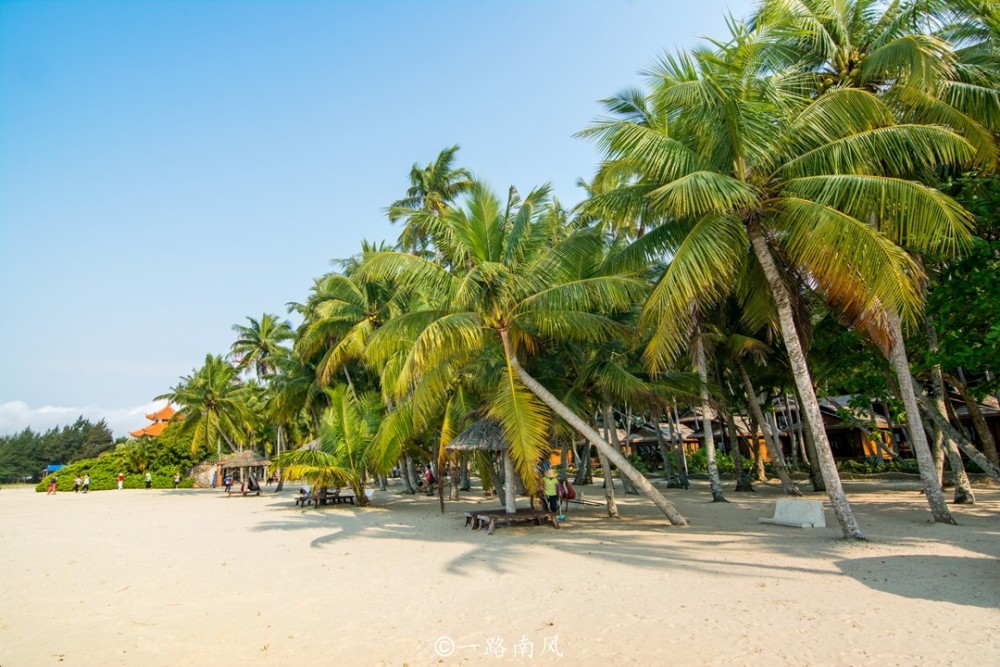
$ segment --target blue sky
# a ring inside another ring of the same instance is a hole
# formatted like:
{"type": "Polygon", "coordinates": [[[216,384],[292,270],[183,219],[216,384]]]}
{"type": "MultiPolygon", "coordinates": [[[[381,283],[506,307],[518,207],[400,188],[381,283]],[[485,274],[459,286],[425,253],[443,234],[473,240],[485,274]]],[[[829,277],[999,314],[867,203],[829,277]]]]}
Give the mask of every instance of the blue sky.
{"type": "Polygon", "coordinates": [[[305,300],[313,280],[332,269],[331,260],[355,254],[362,239],[395,241],[399,230],[386,221],[382,208],[405,194],[411,164],[428,163],[446,146],[459,144],[458,162],[502,192],[511,184],[524,191],[548,181],[563,204],[575,204],[582,196],[574,181],[591,176],[597,161],[593,146],[572,136],[600,114],[599,99],[642,81],[638,73],[662,51],[693,47],[702,36],[724,36],[726,12],[745,17],[752,0],[650,1],[646,0],[354,2],[262,1],[89,2],[0,0],[0,351],[0,434],[70,423],[78,416],[107,419],[117,437],[142,425],[154,399],[202,364],[206,354],[225,354],[235,337],[231,326],[266,312],[287,316],[286,303],[305,300]]]}

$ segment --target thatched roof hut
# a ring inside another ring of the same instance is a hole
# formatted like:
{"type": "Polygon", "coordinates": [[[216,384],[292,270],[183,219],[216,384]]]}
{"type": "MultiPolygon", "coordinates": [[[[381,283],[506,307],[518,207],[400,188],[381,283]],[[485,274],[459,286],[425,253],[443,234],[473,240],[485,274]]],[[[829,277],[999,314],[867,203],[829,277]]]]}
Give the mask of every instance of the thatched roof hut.
{"type": "Polygon", "coordinates": [[[486,418],[476,421],[468,428],[453,439],[451,443],[446,446],[446,450],[458,452],[491,451],[502,451],[509,448],[509,444],[504,436],[502,427],[496,420],[486,418]]]}
{"type": "Polygon", "coordinates": [[[251,450],[245,450],[222,462],[223,469],[230,468],[251,468],[268,466],[272,463],[267,459],[263,458],[251,450]]]}

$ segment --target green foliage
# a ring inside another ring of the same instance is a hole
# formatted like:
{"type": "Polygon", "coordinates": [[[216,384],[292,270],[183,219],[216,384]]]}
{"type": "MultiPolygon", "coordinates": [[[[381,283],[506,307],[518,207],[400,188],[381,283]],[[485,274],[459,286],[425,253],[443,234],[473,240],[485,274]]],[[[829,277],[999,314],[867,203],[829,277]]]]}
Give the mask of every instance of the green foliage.
{"type": "Polygon", "coordinates": [[[884,461],[876,463],[869,461],[846,460],[838,461],[837,466],[838,471],[845,473],[860,474],[873,474],[893,472],[918,475],[919,471],[918,465],[916,459],[905,459],[901,461],[884,461]]]}
{"type": "MultiPolygon", "coordinates": [[[[124,489],[145,489],[144,474],[129,468],[126,462],[129,446],[120,446],[116,450],[107,452],[96,458],[82,460],[69,465],[56,473],[58,479],[57,490],[61,492],[72,491],[75,476],[83,477],[89,473],[91,478],[90,491],[117,489],[117,476],[120,471],[125,474],[124,489]]],[[[162,489],[173,488],[173,477],[178,471],[182,475],[180,488],[193,488],[194,479],[184,476],[184,469],[176,466],[166,466],[150,469],[153,488],[162,489]]],[[[49,475],[36,485],[36,491],[43,492],[47,490],[49,475]]]]}
{"type": "MultiPolygon", "coordinates": [[[[707,452],[703,447],[694,453],[688,456],[688,469],[689,473],[708,473],[707,452]]],[[[735,467],[732,458],[729,454],[721,452],[716,452],[716,458],[717,466],[721,474],[731,473],[735,473],[735,467]]]]}
{"type": "Polygon", "coordinates": [[[114,446],[111,432],[104,419],[95,424],[81,417],[70,426],[52,428],[43,434],[36,434],[29,428],[15,435],[0,437],[0,482],[10,482],[24,480],[35,481],[48,464],[67,464],[81,459],[94,457],[114,446]]]}

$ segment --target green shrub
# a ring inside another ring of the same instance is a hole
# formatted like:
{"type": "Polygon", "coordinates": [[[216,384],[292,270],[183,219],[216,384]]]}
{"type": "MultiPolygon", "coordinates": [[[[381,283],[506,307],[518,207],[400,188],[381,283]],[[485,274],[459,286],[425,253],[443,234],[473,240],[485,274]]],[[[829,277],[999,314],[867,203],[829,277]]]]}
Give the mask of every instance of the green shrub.
{"type": "MultiPolygon", "coordinates": [[[[703,448],[688,456],[688,471],[692,473],[708,473],[707,456],[707,451],[703,448]]],[[[735,473],[735,465],[730,454],[724,453],[716,452],[716,463],[720,473],[735,473]]]]}
{"type": "MultiPolygon", "coordinates": [[[[78,476],[82,478],[89,473],[91,478],[90,491],[117,489],[117,476],[120,471],[125,474],[124,489],[145,489],[144,473],[130,470],[115,452],[108,452],[95,459],[86,459],[68,465],[58,472],[57,491],[72,491],[75,477],[78,476]]],[[[175,467],[151,469],[153,488],[173,488],[173,476],[179,469],[175,467]]],[[[194,480],[185,476],[182,469],[180,488],[193,488],[194,480]]],[[[50,476],[46,476],[36,487],[36,491],[44,492],[47,490],[50,476]]]]}

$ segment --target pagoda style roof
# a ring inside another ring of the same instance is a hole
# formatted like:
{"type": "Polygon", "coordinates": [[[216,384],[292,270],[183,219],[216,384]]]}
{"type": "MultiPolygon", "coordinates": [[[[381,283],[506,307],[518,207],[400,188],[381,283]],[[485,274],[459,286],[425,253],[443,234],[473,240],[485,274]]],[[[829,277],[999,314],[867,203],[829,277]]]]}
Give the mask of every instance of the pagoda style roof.
{"type": "Polygon", "coordinates": [[[156,437],[160,436],[168,425],[166,421],[159,421],[145,427],[136,431],[131,431],[130,434],[134,437],[156,437]]]}
{"type": "Polygon", "coordinates": [[[148,419],[155,422],[164,421],[169,421],[177,412],[169,403],[157,412],[144,415],[148,419]]]}

